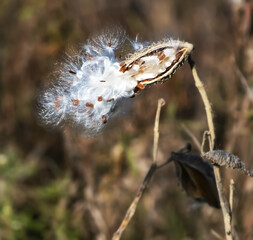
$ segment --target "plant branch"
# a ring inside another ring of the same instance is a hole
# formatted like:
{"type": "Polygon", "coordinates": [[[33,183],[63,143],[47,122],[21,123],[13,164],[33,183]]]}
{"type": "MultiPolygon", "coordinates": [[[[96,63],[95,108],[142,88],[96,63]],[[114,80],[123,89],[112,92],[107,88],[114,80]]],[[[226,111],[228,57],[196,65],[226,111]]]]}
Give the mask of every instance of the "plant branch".
{"type": "Polygon", "coordinates": [[[233,207],[234,203],[233,205],[234,201],[234,180],[232,179],[230,179],[230,184],[229,199],[231,212],[233,211],[233,207]]]}
{"type": "Polygon", "coordinates": [[[144,179],[135,196],[125,215],[124,219],[122,220],[121,224],[117,230],[114,234],[112,240],[119,240],[135,213],[138,204],[147,187],[150,180],[154,173],[157,168],[157,154],[159,135],[159,121],[161,109],[161,107],[165,105],[165,103],[164,99],[159,99],[158,101],[158,105],[156,115],[154,127],[154,137],[153,156],[152,165],[151,165],[149,170],[144,179]]]}
{"type": "Polygon", "coordinates": [[[128,225],[132,218],[135,213],[138,203],[142,196],[150,180],[154,173],[157,168],[156,164],[152,164],[143,182],[139,188],[136,194],[134,199],[128,209],[123,220],[122,221],[120,226],[114,234],[112,240],[119,240],[121,237],[124,231],[128,225]]]}
{"type": "Polygon", "coordinates": [[[186,124],[183,124],[181,125],[185,132],[187,133],[194,143],[201,153],[201,145],[196,136],[191,132],[189,128],[184,125],[186,124]]]}
{"type": "Polygon", "coordinates": [[[121,224],[117,231],[114,234],[112,240],[119,240],[124,231],[131,220],[135,212],[139,201],[148,185],[148,184],[156,170],[161,168],[168,164],[174,160],[176,155],[177,154],[181,153],[186,152],[186,153],[190,151],[190,146],[188,143],[187,145],[175,153],[172,153],[170,157],[167,160],[160,164],[152,163],[152,164],[149,169],[149,170],[144,179],[136,194],[134,199],[129,207],[121,224]]]}
{"type": "MultiPolygon", "coordinates": [[[[188,60],[191,68],[193,77],[195,82],[195,86],[196,86],[200,94],[205,107],[205,108],[209,130],[210,138],[210,151],[214,150],[215,148],[215,134],[213,121],[212,114],[212,110],[211,105],[208,99],[204,86],[197,73],[197,72],[194,61],[193,61],[190,56],[188,60]]],[[[213,165],[214,171],[214,173],[217,187],[221,206],[222,210],[225,228],[225,232],[226,238],[227,240],[231,240],[233,239],[232,230],[232,214],[224,194],[222,182],[221,177],[220,168],[221,167],[213,165]]]]}
{"type": "Polygon", "coordinates": [[[157,161],[158,142],[159,140],[159,124],[160,114],[162,106],[166,105],[165,104],[164,98],[163,100],[162,98],[158,100],[158,104],[157,109],[155,120],[154,127],[154,133],[153,150],[153,163],[156,163],[157,161]]]}

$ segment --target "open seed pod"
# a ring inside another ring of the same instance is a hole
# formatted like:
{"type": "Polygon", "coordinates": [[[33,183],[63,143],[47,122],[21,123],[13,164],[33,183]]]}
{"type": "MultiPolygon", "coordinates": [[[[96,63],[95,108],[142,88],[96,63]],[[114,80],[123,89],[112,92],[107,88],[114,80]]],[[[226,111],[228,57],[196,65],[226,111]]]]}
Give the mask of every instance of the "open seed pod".
{"type": "Polygon", "coordinates": [[[179,180],[181,185],[188,195],[198,201],[205,202],[212,206],[216,208],[220,208],[219,198],[216,185],[212,166],[208,163],[204,161],[200,156],[187,153],[177,152],[179,153],[172,153],[172,159],[175,165],[176,169],[177,176],[179,180]]]}

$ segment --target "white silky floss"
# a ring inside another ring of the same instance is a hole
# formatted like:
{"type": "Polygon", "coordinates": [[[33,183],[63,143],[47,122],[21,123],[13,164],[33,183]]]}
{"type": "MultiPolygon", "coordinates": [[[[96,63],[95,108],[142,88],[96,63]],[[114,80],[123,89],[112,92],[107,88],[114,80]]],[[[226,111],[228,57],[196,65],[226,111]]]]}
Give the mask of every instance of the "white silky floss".
{"type": "Polygon", "coordinates": [[[83,48],[85,51],[85,55],[77,56],[77,61],[73,61],[69,60],[60,71],[60,76],[57,84],[45,92],[40,99],[41,107],[39,114],[44,123],[54,126],[61,125],[66,122],[71,121],[73,125],[80,126],[91,135],[98,133],[108,120],[115,114],[114,108],[118,101],[123,98],[130,98],[143,89],[146,85],[161,81],[171,76],[178,67],[179,67],[192,51],[194,45],[176,40],[167,40],[147,47],[147,43],[143,44],[137,42],[137,39],[132,42],[133,49],[138,51],[127,59],[121,63],[115,56],[115,52],[126,40],[125,32],[117,28],[113,32],[107,29],[100,34],[92,38],[83,48]]]}

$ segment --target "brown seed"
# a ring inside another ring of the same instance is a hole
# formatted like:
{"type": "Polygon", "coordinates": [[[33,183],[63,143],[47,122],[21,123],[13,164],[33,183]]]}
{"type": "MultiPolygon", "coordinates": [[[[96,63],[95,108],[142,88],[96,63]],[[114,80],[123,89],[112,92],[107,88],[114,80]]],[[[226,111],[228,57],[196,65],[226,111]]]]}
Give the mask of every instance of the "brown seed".
{"type": "Polygon", "coordinates": [[[58,102],[55,102],[54,107],[55,109],[59,110],[60,107],[59,106],[58,102]]]}
{"type": "Polygon", "coordinates": [[[88,54],[88,59],[91,60],[92,60],[93,56],[90,54],[88,54]]]}
{"type": "Polygon", "coordinates": [[[99,103],[100,102],[103,100],[102,96],[99,96],[98,99],[99,103]]]}
{"type": "Polygon", "coordinates": [[[69,70],[69,73],[74,74],[75,74],[77,73],[71,70],[69,70]]]}
{"type": "Polygon", "coordinates": [[[107,119],[105,115],[103,115],[102,118],[102,120],[104,124],[107,123],[107,119]]]}
{"type": "Polygon", "coordinates": [[[164,54],[161,55],[158,55],[158,59],[161,61],[167,56],[164,54]]]}
{"type": "Polygon", "coordinates": [[[63,98],[59,96],[55,97],[55,102],[58,102],[56,103],[63,101],[63,98]]]}
{"type": "Polygon", "coordinates": [[[142,90],[143,89],[145,88],[145,85],[144,85],[139,82],[138,81],[137,87],[142,90]]]}
{"type": "Polygon", "coordinates": [[[177,60],[178,61],[185,51],[184,49],[182,50],[181,50],[176,54],[176,58],[177,60]]]}
{"type": "Polygon", "coordinates": [[[77,99],[73,99],[71,100],[73,105],[73,106],[77,106],[78,105],[80,101],[77,99]]]}
{"type": "Polygon", "coordinates": [[[95,105],[89,102],[87,102],[86,105],[86,107],[90,107],[93,108],[94,106],[95,105]]]}
{"type": "Polygon", "coordinates": [[[114,101],[114,98],[110,98],[112,99],[105,100],[108,102],[114,101]]]}
{"type": "Polygon", "coordinates": [[[145,85],[144,85],[139,82],[138,83],[134,90],[134,93],[138,93],[145,88],[145,85]]]}
{"type": "Polygon", "coordinates": [[[159,65],[160,63],[161,65],[170,60],[170,57],[164,57],[163,59],[159,59],[160,61],[159,65]]]}
{"type": "MultiPolygon", "coordinates": [[[[141,90],[137,87],[135,87],[133,91],[135,92],[133,93],[139,93],[141,90]]],[[[130,96],[130,98],[131,98],[131,97],[130,96]]]]}
{"type": "Polygon", "coordinates": [[[63,101],[63,97],[59,96],[55,97],[55,99],[54,108],[58,110],[60,107],[59,102],[62,102],[63,101]]]}
{"type": "Polygon", "coordinates": [[[120,67],[123,67],[121,66],[125,65],[125,62],[124,61],[120,63],[120,67]]]}
{"type": "Polygon", "coordinates": [[[104,80],[100,80],[100,82],[107,82],[104,80]]]}
{"type": "Polygon", "coordinates": [[[124,72],[128,70],[128,67],[124,65],[120,68],[120,70],[119,71],[124,73],[124,72]]]}
{"type": "Polygon", "coordinates": [[[144,73],[145,68],[146,69],[145,67],[143,71],[143,68],[140,68],[138,72],[138,74],[140,74],[144,73]]]}

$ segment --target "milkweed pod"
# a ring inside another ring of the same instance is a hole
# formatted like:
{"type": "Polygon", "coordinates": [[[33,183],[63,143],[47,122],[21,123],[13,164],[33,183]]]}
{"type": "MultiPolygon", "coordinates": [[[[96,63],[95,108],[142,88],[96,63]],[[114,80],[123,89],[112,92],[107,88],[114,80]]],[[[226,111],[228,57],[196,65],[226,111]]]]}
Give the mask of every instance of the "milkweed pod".
{"type": "Polygon", "coordinates": [[[120,64],[121,67],[119,71],[123,73],[128,73],[132,78],[136,79],[139,83],[143,85],[147,85],[163,81],[167,79],[172,77],[175,72],[184,62],[192,52],[194,47],[191,43],[175,40],[170,39],[162,42],[155,43],[132,55],[126,60],[120,64]]]}
{"type": "Polygon", "coordinates": [[[188,153],[187,154],[183,153],[172,153],[172,159],[175,165],[176,169],[177,176],[183,189],[185,190],[188,195],[198,201],[202,202],[206,202],[210,205],[216,208],[220,208],[220,204],[215,180],[212,166],[207,162],[203,161],[203,160],[200,156],[188,153]]]}

